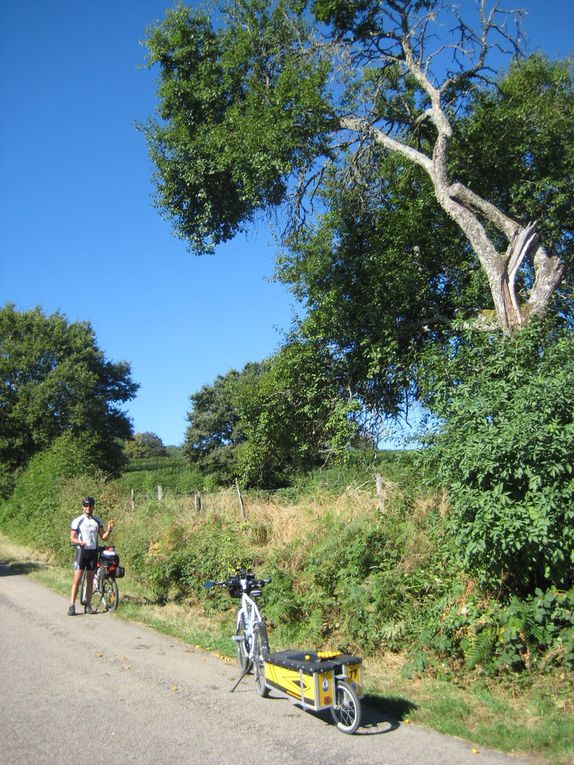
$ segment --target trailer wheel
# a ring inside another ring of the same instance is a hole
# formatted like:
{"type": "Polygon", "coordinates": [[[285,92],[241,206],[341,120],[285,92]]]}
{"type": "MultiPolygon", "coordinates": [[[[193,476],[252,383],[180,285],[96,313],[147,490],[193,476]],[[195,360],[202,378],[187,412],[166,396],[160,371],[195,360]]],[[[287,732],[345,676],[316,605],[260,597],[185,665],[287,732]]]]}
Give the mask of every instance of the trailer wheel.
{"type": "Polygon", "coordinates": [[[356,692],[352,686],[343,681],[338,681],[336,686],[335,703],[331,709],[331,714],[338,729],[344,733],[352,734],[356,731],[360,724],[361,718],[361,708],[360,701],[356,692]]]}

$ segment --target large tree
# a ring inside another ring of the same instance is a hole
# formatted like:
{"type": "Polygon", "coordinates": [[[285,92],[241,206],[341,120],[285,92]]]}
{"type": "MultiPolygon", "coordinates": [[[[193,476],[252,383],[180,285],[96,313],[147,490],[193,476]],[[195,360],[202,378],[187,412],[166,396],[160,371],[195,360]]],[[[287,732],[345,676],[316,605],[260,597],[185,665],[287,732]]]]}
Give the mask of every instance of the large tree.
{"type": "Polygon", "coordinates": [[[124,447],[125,456],[131,459],[151,458],[158,457],[164,457],[168,456],[168,451],[160,437],[156,434],[152,432],[147,431],[142,433],[135,433],[132,439],[125,442],[124,447]]]}
{"type": "MultiPolygon", "coordinates": [[[[474,88],[485,83],[493,53],[518,53],[514,15],[502,10],[500,2],[479,1],[477,17],[460,18],[456,7],[436,0],[310,0],[235,0],[217,18],[180,6],[148,34],[150,63],[161,65],[159,121],[151,121],[146,128],[151,153],[157,167],[158,204],[198,253],[235,235],[260,210],[267,210],[289,199],[300,223],[317,188],[332,173],[358,189],[365,188],[380,152],[394,155],[423,173],[441,210],[462,235],[466,245],[477,258],[488,285],[496,325],[510,335],[532,317],[544,315],[565,271],[559,250],[550,253],[533,220],[514,217],[505,203],[489,186],[470,185],[451,154],[458,121],[464,115],[474,88]],[[532,280],[517,279],[522,265],[529,263],[532,280]]],[[[534,212],[541,219],[546,213],[545,197],[539,194],[534,212]]],[[[415,249],[402,253],[406,268],[416,256],[415,249]]],[[[482,166],[488,158],[479,145],[473,146],[482,166]]],[[[381,178],[381,193],[393,190],[381,178]]]]}
{"type": "MultiPolygon", "coordinates": [[[[321,200],[326,211],[314,225],[292,237],[279,263],[279,277],[292,287],[307,311],[300,332],[321,340],[346,362],[349,380],[367,405],[392,414],[404,403],[405,391],[417,392],[410,384],[427,346],[439,343],[452,347],[455,318],[463,319],[463,325],[492,329],[493,310],[483,310],[489,301],[488,283],[478,260],[461,231],[438,204],[428,175],[399,156],[383,153],[354,161],[366,185],[347,184],[341,175],[333,172],[323,185],[321,200]]],[[[574,83],[569,62],[551,62],[537,55],[513,65],[493,89],[477,91],[468,101],[451,148],[451,162],[466,185],[490,196],[516,219],[529,220],[543,207],[545,214],[539,224],[540,234],[570,269],[574,253],[574,200],[569,187],[574,168],[574,83]]],[[[567,278],[556,293],[555,310],[567,316],[573,307],[567,278]]],[[[516,281],[523,302],[536,277],[530,263],[521,269],[516,281]]]]}
{"type": "Polygon", "coordinates": [[[294,475],[345,457],[350,447],[358,443],[362,429],[358,411],[360,407],[348,383],[344,370],[322,342],[292,340],[267,361],[257,377],[242,376],[236,388],[234,402],[244,440],[237,450],[238,473],[246,483],[270,488],[288,483],[294,475]]]}
{"type": "Polygon", "coordinates": [[[47,316],[39,309],[19,312],[9,303],[0,312],[0,491],[7,493],[12,485],[14,473],[25,466],[33,455],[47,448],[61,435],[66,433],[89,442],[97,465],[107,472],[116,473],[122,463],[121,441],[131,436],[131,422],[119,406],[134,397],[138,387],[131,379],[129,365],[125,362],[114,363],[107,360],[97,344],[93,330],[87,322],[69,322],[60,312],[47,316]]]}

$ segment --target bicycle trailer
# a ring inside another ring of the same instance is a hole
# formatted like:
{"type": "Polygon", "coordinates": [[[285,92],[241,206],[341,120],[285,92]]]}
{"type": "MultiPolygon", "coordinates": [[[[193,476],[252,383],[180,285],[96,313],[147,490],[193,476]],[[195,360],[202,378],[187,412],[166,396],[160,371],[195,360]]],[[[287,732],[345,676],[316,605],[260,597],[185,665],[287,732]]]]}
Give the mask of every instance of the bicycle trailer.
{"type": "Polygon", "coordinates": [[[354,687],[359,698],[363,698],[362,667],[362,659],[356,656],[326,652],[303,652],[288,650],[272,653],[264,657],[265,667],[265,685],[286,695],[306,709],[318,711],[332,707],[335,702],[336,678],[345,681],[354,687]]]}

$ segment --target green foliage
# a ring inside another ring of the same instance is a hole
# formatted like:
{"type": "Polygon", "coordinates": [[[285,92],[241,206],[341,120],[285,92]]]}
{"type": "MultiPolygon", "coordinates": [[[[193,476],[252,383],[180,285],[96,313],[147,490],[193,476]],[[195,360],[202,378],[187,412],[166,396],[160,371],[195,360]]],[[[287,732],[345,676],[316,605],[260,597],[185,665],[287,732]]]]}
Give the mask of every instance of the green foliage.
{"type": "Polygon", "coordinates": [[[352,487],[364,488],[372,486],[377,474],[384,476],[386,484],[399,492],[401,497],[410,498],[415,496],[421,485],[423,475],[415,453],[401,450],[382,451],[365,448],[357,448],[347,451],[346,460],[293,476],[290,485],[279,490],[273,494],[294,502],[304,501],[311,496],[327,496],[336,498],[352,487]]]}
{"type": "Polygon", "coordinates": [[[546,672],[557,666],[572,669],[574,665],[574,590],[565,592],[550,588],[545,591],[538,589],[532,596],[525,598],[512,597],[506,602],[481,599],[474,594],[452,598],[441,613],[436,615],[433,627],[420,637],[419,650],[413,652],[413,667],[431,665],[448,667],[448,671],[455,671],[463,665],[466,671],[477,669],[487,674],[495,674],[513,671],[546,672]]]}
{"type": "Polygon", "coordinates": [[[123,455],[119,439],[126,439],[131,433],[131,423],[118,405],[133,398],[138,386],[131,380],[129,367],[125,362],[113,363],[107,361],[96,343],[93,331],[88,323],[68,323],[65,317],[57,313],[45,317],[39,308],[20,313],[10,304],[0,310],[0,399],[2,411],[0,430],[0,495],[8,496],[17,471],[22,469],[31,457],[47,448],[62,434],[69,433],[76,438],[87,437],[97,464],[104,471],[117,474],[123,463],[123,455]]]}
{"type": "MultiPolygon", "coordinates": [[[[148,34],[149,64],[160,68],[158,121],[151,121],[145,131],[157,170],[158,206],[174,222],[176,229],[199,254],[251,224],[257,210],[268,211],[287,201],[292,213],[287,233],[303,232],[303,243],[286,235],[283,242],[296,253],[285,277],[302,291],[319,318],[310,336],[348,355],[365,400],[396,410],[412,377],[409,368],[418,349],[451,322],[455,310],[491,309],[490,289],[477,257],[488,252],[457,215],[439,211],[459,180],[481,195],[482,204],[464,203],[468,214],[493,208],[521,223],[546,218],[540,229],[546,243],[569,264],[572,254],[573,205],[567,184],[573,169],[574,88],[570,62],[552,64],[538,55],[516,65],[495,85],[486,85],[470,47],[449,65],[433,53],[431,28],[436,24],[438,50],[462,27],[479,47],[496,50],[501,26],[494,22],[481,42],[457,16],[457,8],[434,2],[362,3],[239,0],[214,10],[213,18],[180,6],[148,34]],[[439,192],[437,170],[430,172],[440,119],[427,116],[432,99],[421,81],[423,70],[439,89],[442,113],[454,130],[448,153],[448,187],[439,192]],[[414,59],[427,64],[417,74],[405,48],[407,37],[414,59]],[[317,281],[328,270],[324,297],[317,281]],[[342,295],[348,300],[339,308],[336,298],[342,295]]],[[[508,228],[493,225],[488,213],[475,221],[501,256],[507,246],[508,228]]],[[[532,264],[525,266],[519,278],[522,287],[532,286],[532,264]]],[[[511,23],[513,15],[497,7],[492,18],[511,23]]]]}
{"type": "Polygon", "coordinates": [[[233,521],[221,515],[208,512],[188,523],[183,523],[176,513],[170,512],[170,506],[149,504],[147,510],[140,511],[137,516],[124,519],[127,525],[124,552],[136,575],[145,583],[150,586],[160,601],[165,601],[168,597],[199,596],[204,580],[222,578],[251,563],[249,546],[233,521]]]}
{"type": "Polygon", "coordinates": [[[350,446],[357,441],[358,426],[353,417],[359,405],[350,398],[333,357],[315,343],[294,343],[285,346],[269,360],[263,372],[255,378],[242,376],[235,391],[234,402],[244,440],[238,451],[238,467],[242,478],[247,485],[269,487],[285,485],[293,475],[344,457],[350,446]]]}
{"type": "Polygon", "coordinates": [[[244,376],[251,380],[256,378],[261,373],[262,365],[251,363],[245,366],[241,373],[231,369],[226,375],[218,375],[213,384],[205,385],[197,392],[190,396],[192,408],[187,417],[189,424],[186,432],[183,453],[204,475],[215,474],[221,483],[230,483],[237,474],[235,447],[244,440],[239,424],[239,417],[234,401],[235,391],[240,377],[244,376]]]}
{"type": "MultiPolygon", "coordinates": [[[[333,511],[308,514],[304,523],[294,518],[289,542],[280,544],[274,539],[268,513],[258,518],[259,497],[247,497],[248,521],[235,520],[236,514],[209,506],[199,513],[182,500],[142,501],[131,511],[126,489],[93,473],[88,452],[66,434],[51,449],[31,460],[10,501],[0,507],[0,528],[18,540],[54,553],[58,561],[70,564],[72,555],[68,542],[70,519],[79,512],[78,501],[86,492],[96,496],[98,516],[116,518],[114,539],[130,578],[151,590],[159,602],[181,598],[203,606],[207,612],[228,611],[231,626],[234,602],[224,592],[206,594],[201,584],[208,579],[220,579],[241,567],[255,565],[257,572],[274,580],[265,590],[262,604],[273,646],[333,647],[369,655],[391,650],[411,657],[404,673],[431,673],[447,679],[467,674],[543,673],[574,668],[574,590],[539,589],[529,597],[512,596],[503,601],[489,596],[456,563],[456,542],[439,497],[423,494],[409,459],[388,453],[375,467],[383,472],[387,486],[396,481],[408,490],[390,494],[384,513],[367,492],[359,505],[342,509],[340,489],[332,494],[333,511]]],[[[304,517],[307,503],[316,503],[318,493],[329,494],[329,471],[322,471],[322,483],[309,482],[306,497],[300,486],[299,513],[304,517]]],[[[343,478],[338,467],[333,474],[337,482],[343,478]]],[[[282,513],[282,506],[275,504],[273,512],[282,513]]],[[[355,483],[363,474],[355,472],[355,483]]]]}
{"type": "MultiPolygon", "coordinates": [[[[278,276],[292,288],[307,310],[297,338],[332,357],[353,398],[374,415],[396,414],[415,396],[419,357],[434,343],[448,346],[454,316],[474,317],[492,305],[489,285],[475,252],[464,234],[439,205],[433,178],[407,154],[384,151],[371,130],[344,130],[350,114],[430,159],[436,138],[436,127],[425,116],[429,96],[405,66],[398,42],[403,31],[396,21],[404,9],[416,55],[420,30],[435,22],[440,25],[449,5],[432,2],[398,3],[295,2],[244,0],[228,4],[213,20],[180,6],[149,34],[150,65],[160,67],[159,121],[148,125],[147,136],[157,170],[158,204],[198,253],[251,224],[256,210],[271,210],[289,198],[294,211],[283,237],[278,276]],[[433,8],[438,13],[417,26],[417,15],[433,8]]],[[[470,78],[454,79],[444,93],[444,109],[454,133],[449,152],[449,174],[521,224],[538,219],[543,243],[571,269],[574,211],[568,184],[574,169],[574,90],[571,64],[535,56],[514,65],[491,87],[470,78]]],[[[508,243],[486,220],[480,220],[494,247],[503,253],[508,243]]],[[[246,448],[247,473],[260,464],[265,445],[246,448]]],[[[533,267],[525,262],[517,279],[521,291],[532,287],[533,267]]],[[[557,310],[565,314],[571,310],[571,294],[564,288],[557,310]]]]}
{"type": "Polygon", "coordinates": [[[187,430],[184,452],[204,476],[211,475],[221,484],[230,483],[237,475],[245,485],[269,488],[285,485],[297,473],[346,457],[350,446],[358,441],[359,426],[353,417],[359,407],[357,402],[351,399],[333,357],[315,343],[294,343],[282,347],[280,352],[263,363],[246,365],[240,373],[233,370],[191,396],[193,408],[188,417],[190,424],[187,430]]]}
{"type": "Polygon", "coordinates": [[[449,589],[457,567],[452,563],[453,551],[438,507],[430,502],[423,512],[414,502],[393,502],[385,513],[363,511],[354,517],[332,513],[320,518],[308,530],[304,538],[282,549],[276,549],[264,569],[274,580],[266,591],[265,612],[279,641],[285,643],[292,639],[312,645],[332,645],[345,650],[358,650],[368,653],[384,650],[400,651],[413,644],[431,616],[434,605],[449,589]]]}
{"type": "MultiPolygon", "coordinates": [[[[494,89],[478,92],[469,113],[460,123],[454,153],[457,174],[478,194],[486,195],[515,219],[523,222],[536,220],[542,240],[549,251],[558,253],[566,266],[568,275],[572,272],[574,252],[574,208],[569,180],[574,172],[574,86],[572,60],[552,62],[539,54],[520,62],[515,62],[494,89]]],[[[564,310],[571,297],[563,293],[560,308],[564,310]]],[[[532,278],[527,268],[525,276],[527,280],[532,278]]]]}
{"type": "Polygon", "coordinates": [[[139,459],[149,457],[165,457],[169,454],[160,437],[153,433],[148,432],[136,433],[133,438],[125,442],[124,447],[124,452],[129,459],[139,459]]]}
{"type": "Polygon", "coordinates": [[[475,258],[467,253],[461,234],[436,203],[430,182],[420,170],[399,159],[377,152],[353,163],[361,165],[361,173],[368,191],[334,175],[323,188],[322,201],[328,210],[314,227],[308,226],[289,239],[289,247],[278,263],[278,276],[304,305],[307,314],[298,331],[301,337],[321,346],[338,360],[339,374],[344,375],[350,388],[371,412],[396,415],[412,390],[412,371],[422,350],[430,343],[444,342],[446,329],[459,310],[474,314],[487,301],[487,287],[475,258]]]}
{"type": "Polygon", "coordinates": [[[195,466],[190,466],[188,461],[183,457],[176,454],[174,456],[132,459],[127,465],[122,476],[117,480],[117,484],[128,491],[133,490],[146,494],[155,494],[159,485],[165,490],[180,495],[192,494],[204,488],[205,479],[195,466]]]}
{"type": "Polygon", "coordinates": [[[10,498],[0,506],[0,524],[2,529],[21,542],[62,555],[68,550],[70,520],[81,512],[80,501],[87,494],[96,494],[94,487],[99,485],[101,480],[97,476],[97,469],[89,439],[76,439],[69,433],[57,438],[51,447],[33,457],[26,468],[20,475],[10,498]],[[71,503],[67,503],[67,488],[72,482],[77,488],[77,492],[71,503]]]}
{"type": "MultiPolygon", "coordinates": [[[[363,184],[354,183],[338,169],[325,177],[320,196],[327,212],[289,238],[278,264],[278,277],[292,289],[307,311],[299,334],[322,343],[336,354],[354,392],[373,410],[395,414],[410,396],[416,395],[417,365],[429,346],[451,344],[455,316],[473,319],[489,302],[488,286],[480,265],[461,233],[436,202],[431,182],[421,170],[410,166],[406,160],[374,150],[359,157],[351,156],[349,172],[358,173],[363,184]]],[[[573,256],[574,208],[568,186],[574,167],[574,86],[570,62],[551,63],[536,56],[513,66],[493,90],[478,91],[467,101],[464,118],[455,120],[456,132],[451,152],[453,171],[465,184],[519,221],[542,219],[538,228],[549,251],[558,252],[569,270],[573,256]]],[[[571,298],[567,286],[556,308],[565,314],[571,310],[571,298]]],[[[533,272],[527,268],[521,271],[522,287],[531,285],[533,272]]]]}
{"type": "Polygon", "coordinates": [[[232,238],[253,215],[256,210],[279,203],[286,195],[286,177],[309,157],[321,151],[320,135],[328,118],[328,108],[323,95],[327,71],[321,61],[312,60],[296,47],[301,22],[296,17],[286,18],[287,3],[243,2],[228,4],[224,12],[228,25],[213,24],[205,14],[181,5],[167,12],[166,20],[148,32],[149,65],[160,64],[161,76],[158,92],[160,122],[151,120],[144,129],[155,168],[159,207],[174,223],[177,231],[199,254],[209,250],[213,245],[232,238]]]}
{"type": "Polygon", "coordinates": [[[453,524],[463,565],[489,585],[520,593],[533,593],[535,587],[571,587],[574,556],[574,470],[571,457],[574,449],[574,389],[571,384],[574,373],[574,339],[569,330],[556,330],[549,326],[531,326],[512,339],[493,335],[468,334],[448,358],[433,359],[427,380],[428,404],[443,423],[428,455],[433,460],[437,481],[447,488],[453,524]]]}

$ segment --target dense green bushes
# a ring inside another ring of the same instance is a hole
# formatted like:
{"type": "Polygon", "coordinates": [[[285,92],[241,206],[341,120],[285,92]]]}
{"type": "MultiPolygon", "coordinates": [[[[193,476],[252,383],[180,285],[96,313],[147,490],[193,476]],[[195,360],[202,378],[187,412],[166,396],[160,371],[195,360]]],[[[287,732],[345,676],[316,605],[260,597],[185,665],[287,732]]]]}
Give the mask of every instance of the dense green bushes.
{"type": "Polygon", "coordinates": [[[0,506],[0,526],[16,540],[56,552],[60,549],[62,540],[67,544],[69,536],[67,532],[71,518],[81,512],[81,497],[93,489],[96,479],[92,478],[82,481],[81,476],[95,473],[95,467],[88,444],[67,434],[58,438],[50,448],[32,458],[26,470],[20,475],[10,499],[0,506]],[[72,485],[81,486],[75,499],[69,504],[67,500],[72,485]]]}
{"type": "Polygon", "coordinates": [[[562,331],[550,326],[531,325],[512,338],[479,333],[469,334],[458,346],[450,359],[441,359],[431,382],[430,405],[444,422],[430,452],[438,483],[447,488],[453,528],[462,565],[494,591],[529,596],[538,588],[569,588],[573,585],[574,540],[574,339],[569,330],[562,331]]]}
{"type": "Polygon", "coordinates": [[[202,604],[207,613],[236,605],[223,593],[207,593],[201,588],[204,580],[223,577],[240,567],[254,564],[258,574],[273,577],[262,602],[274,646],[330,646],[370,654],[389,650],[409,655],[406,672],[431,672],[451,678],[463,672],[546,671],[555,666],[574,667],[574,592],[549,587],[526,597],[494,598],[464,568],[457,553],[457,538],[441,494],[424,492],[408,455],[388,455],[373,468],[382,472],[387,492],[384,512],[374,489],[374,473],[355,471],[356,484],[347,483],[349,475],[339,469],[331,477],[338,491],[329,491],[329,472],[309,476],[307,486],[298,485],[296,505],[290,495],[266,500],[255,494],[246,496],[247,520],[241,518],[234,493],[210,495],[199,512],[191,498],[177,498],[168,491],[163,501],[142,498],[132,511],[128,490],[95,474],[81,445],[63,437],[47,452],[34,458],[19,481],[11,500],[0,507],[0,527],[14,538],[53,553],[62,564],[72,562],[68,539],[69,520],[79,512],[79,501],[86,492],[97,496],[97,515],[117,520],[114,538],[130,579],[148,588],[150,597],[161,603],[174,599],[202,604]]]}
{"type": "Polygon", "coordinates": [[[429,627],[420,633],[410,650],[411,660],[407,667],[408,672],[421,672],[427,669],[447,677],[463,672],[479,671],[488,674],[497,674],[508,671],[546,672],[555,666],[574,668],[574,589],[563,593],[552,588],[544,592],[538,589],[534,595],[524,598],[512,597],[505,602],[486,598],[479,592],[460,592],[458,599],[455,588],[445,601],[436,603],[435,620],[429,621],[429,627]]]}

